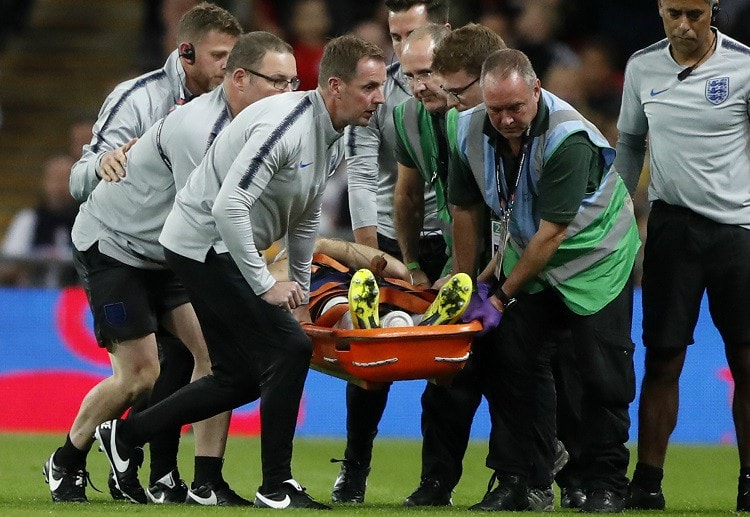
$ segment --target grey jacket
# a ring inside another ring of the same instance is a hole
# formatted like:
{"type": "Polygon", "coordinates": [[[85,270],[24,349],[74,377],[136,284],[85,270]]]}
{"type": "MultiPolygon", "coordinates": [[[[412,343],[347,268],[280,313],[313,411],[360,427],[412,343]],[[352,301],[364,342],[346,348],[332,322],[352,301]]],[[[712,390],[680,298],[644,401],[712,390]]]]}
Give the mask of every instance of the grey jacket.
{"type": "Polygon", "coordinates": [[[125,177],[119,182],[100,182],[82,205],[73,227],[72,236],[76,249],[83,251],[98,242],[100,252],[128,265],[148,269],[162,268],[164,261],[163,249],[158,240],[163,224],[173,205],[176,192],[184,186],[190,173],[200,162],[218,133],[232,120],[223,85],[175,110],[151,127],[129,151],[125,177]]]}
{"type": "Polygon", "coordinates": [[[102,106],[93,129],[93,136],[89,145],[84,146],[81,159],[72,166],[70,181],[70,192],[77,201],[84,201],[100,181],[100,177],[97,172],[103,154],[117,148],[142,135],[154,124],[168,113],[170,109],[191,96],[184,86],[185,73],[180,62],[177,49],[168,58],[163,68],[145,74],[119,84],[109,95],[102,106]]]}
{"type": "Polygon", "coordinates": [[[201,163],[190,176],[185,187],[178,192],[174,206],[165,223],[160,241],[168,250],[202,263],[211,247],[218,253],[229,252],[249,285],[257,295],[265,294],[275,283],[260,253],[285,236],[289,259],[289,276],[303,288],[306,304],[309,294],[309,279],[314,243],[319,223],[321,202],[327,181],[344,157],[342,133],[335,130],[320,93],[316,90],[281,94],[258,101],[239,114],[218,136],[201,163]]]}

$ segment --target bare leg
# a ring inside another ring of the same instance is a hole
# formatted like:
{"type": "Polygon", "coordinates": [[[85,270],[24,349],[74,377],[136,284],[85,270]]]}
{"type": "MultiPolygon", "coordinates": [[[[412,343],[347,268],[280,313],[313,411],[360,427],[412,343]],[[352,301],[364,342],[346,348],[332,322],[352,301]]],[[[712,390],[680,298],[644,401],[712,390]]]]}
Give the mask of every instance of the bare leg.
{"type": "Polygon", "coordinates": [[[740,467],[750,467],[750,350],[750,346],[740,346],[726,348],[727,361],[735,383],[732,409],[737,439],[740,467]]]}
{"type": "Polygon", "coordinates": [[[103,380],[92,389],[83,400],[70,432],[71,443],[80,450],[88,450],[93,442],[93,434],[96,426],[104,421],[120,417],[125,410],[133,404],[138,397],[151,390],[159,373],[159,362],[155,336],[150,334],[145,337],[110,345],[109,353],[114,375],[103,380]]]}
{"type": "Polygon", "coordinates": [[[663,351],[657,352],[648,348],[646,355],[645,371],[640,398],[639,415],[638,454],[638,461],[654,467],[663,468],[670,436],[676,425],[678,412],[679,394],[679,378],[683,367],[686,354],[686,348],[667,352],[663,351]]]}

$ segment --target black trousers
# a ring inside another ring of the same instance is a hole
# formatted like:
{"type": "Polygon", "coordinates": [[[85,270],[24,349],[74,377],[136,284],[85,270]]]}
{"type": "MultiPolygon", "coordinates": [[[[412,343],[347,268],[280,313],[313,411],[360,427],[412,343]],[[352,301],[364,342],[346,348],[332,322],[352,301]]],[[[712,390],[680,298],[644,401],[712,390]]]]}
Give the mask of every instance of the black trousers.
{"type": "Polygon", "coordinates": [[[584,475],[582,461],[583,448],[582,439],[582,407],[583,389],[579,367],[576,360],[574,348],[570,342],[569,332],[558,347],[558,352],[555,357],[552,364],[557,402],[557,438],[562,441],[569,454],[569,460],[565,467],[559,472],[555,479],[556,483],[562,488],[577,488],[582,486],[584,475]]]}
{"type": "MultiPolygon", "coordinates": [[[[373,443],[378,431],[378,425],[381,419],[387,403],[389,386],[376,390],[366,390],[350,383],[346,389],[347,424],[347,444],[344,456],[346,460],[369,466],[371,460],[373,443]]],[[[433,282],[438,279],[447,260],[445,252],[446,246],[444,238],[440,235],[421,237],[419,260],[423,270],[433,282]]],[[[402,256],[397,241],[379,234],[377,236],[379,249],[392,255],[400,260],[402,256]]],[[[427,389],[431,389],[429,383],[427,389]]]]}
{"type": "Polygon", "coordinates": [[[571,339],[566,346],[572,347],[581,377],[581,469],[584,473],[583,487],[587,489],[606,488],[624,495],[627,485],[626,473],[629,457],[626,445],[630,423],[628,407],[635,394],[633,359],[634,346],[630,337],[632,318],[632,285],[627,285],[615,299],[594,315],[578,316],[568,309],[556,291],[550,288],[536,294],[520,296],[516,305],[504,315],[500,325],[492,334],[496,346],[486,347],[480,369],[485,394],[488,399],[493,426],[488,466],[497,471],[518,474],[528,479],[533,475],[535,435],[539,435],[539,419],[551,406],[550,419],[554,426],[555,394],[551,363],[556,333],[570,332],[571,339]]]}
{"type": "MultiPolygon", "coordinates": [[[[190,352],[180,340],[165,331],[158,331],[157,339],[160,367],[160,371],[147,405],[154,405],[166,398],[190,382],[194,365],[194,359],[190,352]]],[[[181,430],[180,425],[172,429],[168,429],[149,439],[150,471],[150,485],[177,467],[177,460],[181,430]]],[[[130,414],[134,415],[147,406],[143,408],[132,408],[130,414]]]]}
{"type": "Polygon", "coordinates": [[[428,382],[421,398],[422,411],[421,426],[423,439],[422,448],[422,466],[421,479],[434,479],[439,481],[442,487],[453,490],[462,476],[462,463],[468,445],[472,423],[482,397],[481,385],[477,373],[477,362],[481,356],[482,338],[474,340],[473,353],[465,366],[452,380],[449,384],[439,385],[428,382]]]}
{"type": "Polygon", "coordinates": [[[212,373],[182,388],[161,402],[127,420],[123,426],[123,434],[133,442],[143,443],[156,433],[171,426],[200,421],[225,411],[233,409],[260,398],[261,428],[261,455],[264,489],[270,490],[291,477],[292,444],[301,397],[312,351],[312,343],[289,311],[268,304],[252,291],[228,253],[218,254],[210,250],[204,264],[165,250],[168,264],[182,280],[187,288],[207,342],[212,365],[212,373]]]}
{"type": "MultiPolygon", "coordinates": [[[[463,470],[462,464],[471,433],[471,425],[482,398],[483,388],[480,366],[486,348],[496,346],[492,335],[473,338],[472,355],[463,370],[447,385],[428,384],[422,396],[422,479],[428,478],[437,479],[446,487],[455,488],[461,478],[463,470]]],[[[558,438],[571,443],[577,452],[580,411],[569,411],[570,407],[579,409],[581,396],[576,363],[560,356],[561,351],[573,352],[569,346],[570,332],[552,334],[543,347],[551,357],[554,368],[554,388],[541,400],[537,401],[533,425],[532,471],[528,482],[531,487],[546,488],[552,484],[552,470],[555,460],[555,445],[558,438]],[[557,425],[566,431],[565,437],[553,420],[556,413],[558,418],[557,425]]],[[[490,446],[499,448],[489,456],[497,458],[503,454],[502,439],[497,437],[490,441],[490,446]]],[[[572,478],[577,470],[577,459],[571,468],[566,471],[566,479],[572,478]]],[[[503,422],[495,422],[491,431],[497,435],[501,432],[503,422]]],[[[540,370],[539,381],[548,387],[549,377],[540,370]]]]}

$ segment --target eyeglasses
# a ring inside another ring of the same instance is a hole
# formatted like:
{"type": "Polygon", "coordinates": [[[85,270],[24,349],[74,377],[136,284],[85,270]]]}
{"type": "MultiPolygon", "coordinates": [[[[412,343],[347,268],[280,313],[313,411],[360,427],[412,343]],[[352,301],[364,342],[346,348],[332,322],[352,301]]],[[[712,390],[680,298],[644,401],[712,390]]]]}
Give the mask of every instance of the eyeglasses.
{"type": "Polygon", "coordinates": [[[447,89],[442,85],[439,86],[445,93],[453,97],[457,102],[461,102],[459,96],[461,95],[473,85],[479,81],[480,77],[478,77],[467,85],[463,87],[454,89],[447,89]]]}
{"type": "Polygon", "coordinates": [[[416,74],[416,76],[411,74],[404,74],[406,81],[410,84],[414,83],[415,81],[419,83],[423,84],[432,77],[432,71],[427,71],[416,74]]]}
{"type": "Polygon", "coordinates": [[[258,77],[260,77],[272,83],[273,87],[278,90],[282,91],[286,90],[289,85],[292,91],[295,91],[299,88],[301,80],[296,76],[289,80],[273,78],[253,70],[249,69],[243,67],[243,71],[244,70],[258,77]]]}

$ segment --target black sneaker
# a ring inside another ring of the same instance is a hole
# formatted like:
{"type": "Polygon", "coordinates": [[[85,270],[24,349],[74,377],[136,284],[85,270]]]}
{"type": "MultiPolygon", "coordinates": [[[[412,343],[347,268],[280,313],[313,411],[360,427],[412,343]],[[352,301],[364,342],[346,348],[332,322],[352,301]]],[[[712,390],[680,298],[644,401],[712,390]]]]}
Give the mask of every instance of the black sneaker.
{"type": "Polygon", "coordinates": [[[740,475],[738,482],[738,490],[736,510],[738,512],[750,512],[750,476],[740,475]]]}
{"type": "Polygon", "coordinates": [[[146,489],[146,494],[150,503],[159,504],[178,504],[185,503],[187,497],[188,489],[184,481],[180,479],[177,469],[174,469],[146,489]]]}
{"type": "Polygon", "coordinates": [[[42,471],[45,481],[49,486],[53,502],[88,502],[85,491],[89,478],[88,472],[83,468],[75,470],[69,470],[54,464],[54,452],[45,463],[42,471]]]}
{"type": "Polygon", "coordinates": [[[488,485],[488,489],[482,501],[467,508],[472,511],[521,511],[529,509],[528,491],[526,484],[519,476],[510,474],[493,474],[488,485]],[[497,479],[498,485],[495,489],[492,488],[497,479]]]}
{"type": "Polygon", "coordinates": [[[96,427],[94,436],[100,442],[99,450],[105,453],[114,474],[116,486],[128,500],[135,503],[146,504],[148,500],[145,492],[138,479],[138,469],[141,465],[143,460],[143,449],[139,447],[129,447],[117,439],[117,427],[121,421],[116,419],[104,422],[96,427]]]}
{"type": "Polygon", "coordinates": [[[110,469],[108,480],[108,486],[110,494],[113,500],[118,501],[126,500],[125,496],[122,492],[117,486],[115,477],[114,472],[110,469]]]}
{"type": "Polygon", "coordinates": [[[631,482],[628,488],[628,492],[624,502],[625,509],[656,510],[665,510],[665,499],[661,489],[655,492],[648,492],[637,485],[631,482]]]}
{"type": "Polygon", "coordinates": [[[368,475],[370,472],[370,467],[362,466],[359,462],[347,460],[330,460],[333,461],[341,461],[342,464],[338,475],[334,484],[331,496],[334,503],[363,503],[364,501],[368,475]]]}
{"type": "Polygon", "coordinates": [[[445,489],[439,480],[430,478],[425,478],[420,483],[419,487],[409,496],[405,499],[403,505],[408,507],[427,506],[452,506],[451,490],[445,489]]]}
{"type": "Polygon", "coordinates": [[[580,487],[561,487],[561,508],[580,509],[586,501],[586,494],[580,487]]]}
{"type": "Polygon", "coordinates": [[[261,494],[260,489],[256,494],[254,502],[254,506],[258,508],[284,509],[291,508],[303,508],[319,510],[330,510],[331,507],[316,501],[306,493],[304,488],[292,478],[283,482],[280,488],[276,491],[271,493],[261,494]]]}
{"type": "Polygon", "coordinates": [[[531,511],[554,511],[554,492],[552,486],[547,487],[537,487],[529,488],[527,494],[528,506],[531,511]]]}
{"type": "Polygon", "coordinates": [[[560,440],[556,440],[555,447],[555,458],[552,470],[552,474],[553,478],[564,468],[569,461],[570,457],[568,452],[564,445],[560,440]]]}
{"type": "Polygon", "coordinates": [[[608,489],[595,489],[587,494],[587,498],[580,511],[584,513],[622,513],[624,509],[624,498],[613,491],[608,489]]]}
{"type": "Polygon", "coordinates": [[[213,482],[208,482],[198,487],[191,487],[187,492],[186,498],[184,499],[187,504],[194,504],[206,506],[253,506],[252,502],[243,498],[233,491],[226,482],[215,483],[213,482]]]}

